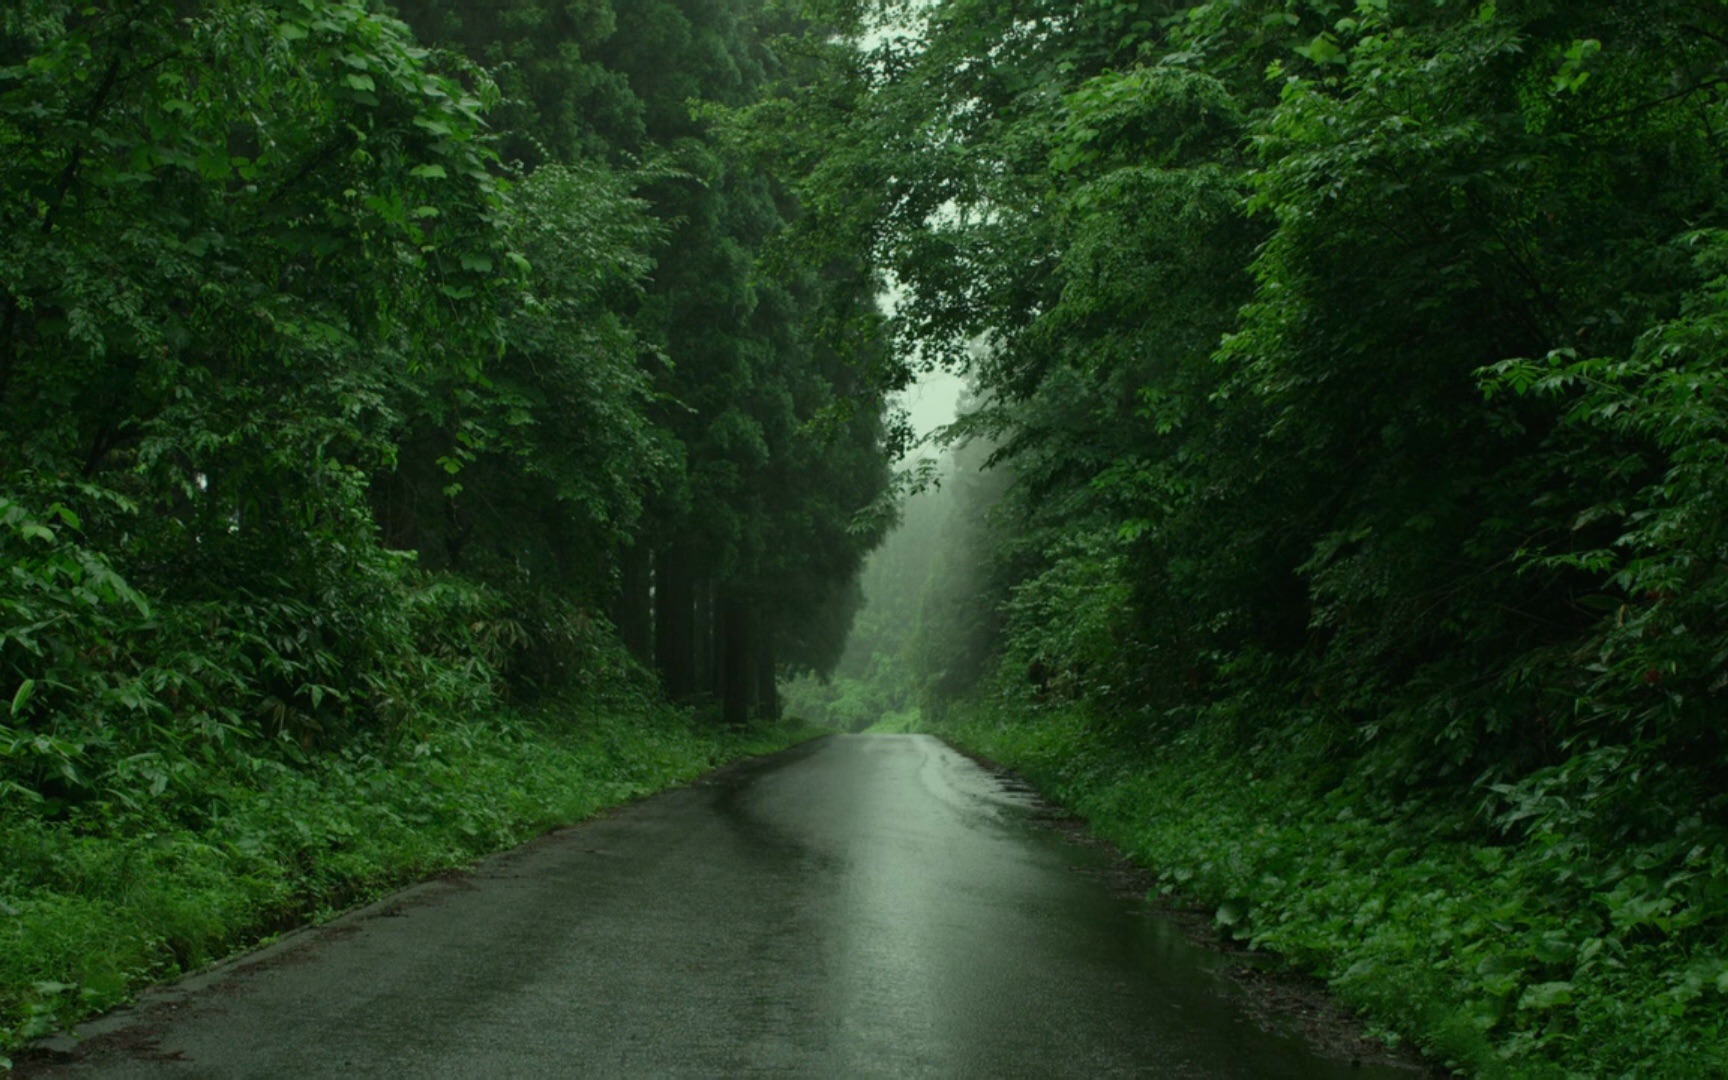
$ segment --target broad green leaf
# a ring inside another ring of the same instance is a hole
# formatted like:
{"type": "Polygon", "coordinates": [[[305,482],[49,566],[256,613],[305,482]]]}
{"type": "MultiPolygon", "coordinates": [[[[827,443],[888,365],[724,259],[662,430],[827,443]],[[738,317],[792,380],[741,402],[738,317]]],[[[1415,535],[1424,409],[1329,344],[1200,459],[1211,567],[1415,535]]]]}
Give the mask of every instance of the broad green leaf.
{"type": "Polygon", "coordinates": [[[1518,1004],[1519,1009],[1538,1010],[1546,1010],[1569,1004],[1573,1001],[1573,983],[1560,981],[1537,984],[1530,987],[1521,995],[1518,1004]]]}
{"type": "Polygon", "coordinates": [[[1344,62],[1345,52],[1329,34],[1320,34],[1305,46],[1295,46],[1294,51],[1317,64],[1340,64],[1344,62]]]}
{"type": "Polygon", "coordinates": [[[32,698],[36,685],[36,680],[32,678],[25,678],[19,685],[11,701],[10,710],[12,716],[17,717],[32,698]]]}

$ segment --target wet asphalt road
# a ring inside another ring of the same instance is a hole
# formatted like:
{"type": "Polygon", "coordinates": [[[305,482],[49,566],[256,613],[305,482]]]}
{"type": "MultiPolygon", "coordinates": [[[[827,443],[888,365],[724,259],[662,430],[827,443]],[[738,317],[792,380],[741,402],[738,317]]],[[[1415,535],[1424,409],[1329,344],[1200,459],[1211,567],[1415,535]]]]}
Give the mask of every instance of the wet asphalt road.
{"type": "Polygon", "coordinates": [[[423,887],[207,976],[97,1027],[77,1059],[48,1068],[48,1075],[135,1077],[632,1077],[636,1076],[979,1077],[1100,1076],[1364,1078],[1408,1074],[1317,1059],[1299,1041],[1258,1031],[1235,1007],[1180,932],[1076,870],[1099,857],[1028,821],[1027,799],[936,740],[926,736],[842,736],[817,741],[548,837],[483,865],[473,876],[423,887]]]}

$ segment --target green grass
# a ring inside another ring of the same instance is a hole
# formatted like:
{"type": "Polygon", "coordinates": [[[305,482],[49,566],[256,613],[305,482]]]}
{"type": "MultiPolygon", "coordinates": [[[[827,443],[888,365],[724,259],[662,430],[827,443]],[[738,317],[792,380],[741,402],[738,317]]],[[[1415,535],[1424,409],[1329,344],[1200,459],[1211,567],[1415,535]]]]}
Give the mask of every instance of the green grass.
{"type": "MultiPolygon", "coordinates": [[[[1343,1001],[1359,1008],[1391,1039],[1411,1038],[1435,1059],[1466,1073],[1485,1076],[1706,1078],[1728,1076],[1728,949],[1719,912],[1690,919],[1685,911],[1717,912],[1712,906],[1646,911],[1638,852],[1586,849],[1548,831],[1498,839],[1473,824],[1471,791],[1440,792],[1397,805],[1380,805],[1347,783],[1324,788],[1313,779],[1321,764],[1299,754],[1227,749],[1238,742],[1202,728],[1151,746],[1111,738],[1080,708],[1037,710],[975,705],[929,727],[968,749],[1015,768],[1047,795],[1085,817],[1097,832],[1158,873],[1163,892],[1215,910],[1219,931],[1284,957],[1295,968],[1324,977],[1343,1001]]],[[[1700,830],[1690,853],[1697,881],[1661,881],[1671,895],[1700,895],[1719,886],[1720,836],[1700,830]]]]}
{"type": "Polygon", "coordinates": [[[106,807],[77,824],[18,817],[0,823],[0,1048],[0,1053],[112,1006],[144,987],[256,944],[290,927],[327,918],[339,910],[592,815],[600,810],[686,781],[726,761],[776,750],[820,733],[791,725],[730,732],[663,708],[634,715],[506,717],[442,730],[420,742],[370,753],[355,747],[313,765],[297,767],[255,760],[248,775],[203,778],[204,806],[170,805],[125,812],[106,807]]]}

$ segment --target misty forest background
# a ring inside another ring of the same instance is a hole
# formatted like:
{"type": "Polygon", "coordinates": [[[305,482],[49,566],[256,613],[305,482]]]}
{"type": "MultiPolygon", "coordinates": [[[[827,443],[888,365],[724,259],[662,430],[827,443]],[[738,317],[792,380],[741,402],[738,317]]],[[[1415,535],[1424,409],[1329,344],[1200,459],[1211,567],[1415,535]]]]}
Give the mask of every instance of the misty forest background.
{"type": "Polygon", "coordinates": [[[1728,1076],[1728,135],[1728,7],[1717,0],[629,0],[201,0],[173,5],[22,0],[0,18],[0,1049],[17,1045],[258,936],[818,727],[931,731],[1015,767],[1160,874],[1164,893],[1210,912],[1220,933],[1325,979],[1384,1034],[1476,1075],[1728,1076]],[[898,394],[935,371],[967,380],[961,416],[920,452],[898,394]]]}

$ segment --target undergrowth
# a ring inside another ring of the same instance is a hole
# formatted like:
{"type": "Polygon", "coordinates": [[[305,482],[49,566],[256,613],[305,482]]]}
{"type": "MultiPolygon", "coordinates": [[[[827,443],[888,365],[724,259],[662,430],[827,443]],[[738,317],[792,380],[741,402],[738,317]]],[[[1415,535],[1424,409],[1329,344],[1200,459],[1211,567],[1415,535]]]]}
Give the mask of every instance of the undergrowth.
{"type": "Polygon", "coordinates": [[[790,725],[731,731],[694,718],[688,711],[641,704],[633,714],[590,704],[556,706],[464,724],[449,723],[413,742],[361,741],[302,765],[253,758],[245,770],[207,778],[201,805],[164,804],[59,821],[19,813],[0,820],[0,1001],[0,1052],[113,1006],[148,984],[176,976],[307,921],[321,921],[337,911],[637,797],[678,784],[728,760],[782,748],[813,733],[790,725]]]}
{"type": "Polygon", "coordinates": [[[1728,1077],[1728,946],[1717,901],[1728,882],[1728,837],[1696,816],[1675,815],[1664,836],[1628,849],[1593,844],[1531,792],[1508,813],[1503,793],[1436,789],[1391,802],[1352,776],[1333,782],[1338,766],[1288,743],[1252,742],[1201,725],[1156,741],[1115,736],[1080,706],[1040,709],[978,703],[956,708],[932,728],[963,746],[1018,770],[1047,795],[1085,817],[1097,832],[1158,873],[1162,893],[1213,910],[1218,932],[1280,955],[1295,968],[1324,978],[1343,1001],[1364,1011],[1388,1040],[1413,1039],[1434,1059],[1467,1074],[1491,1077],[1728,1077]]]}

